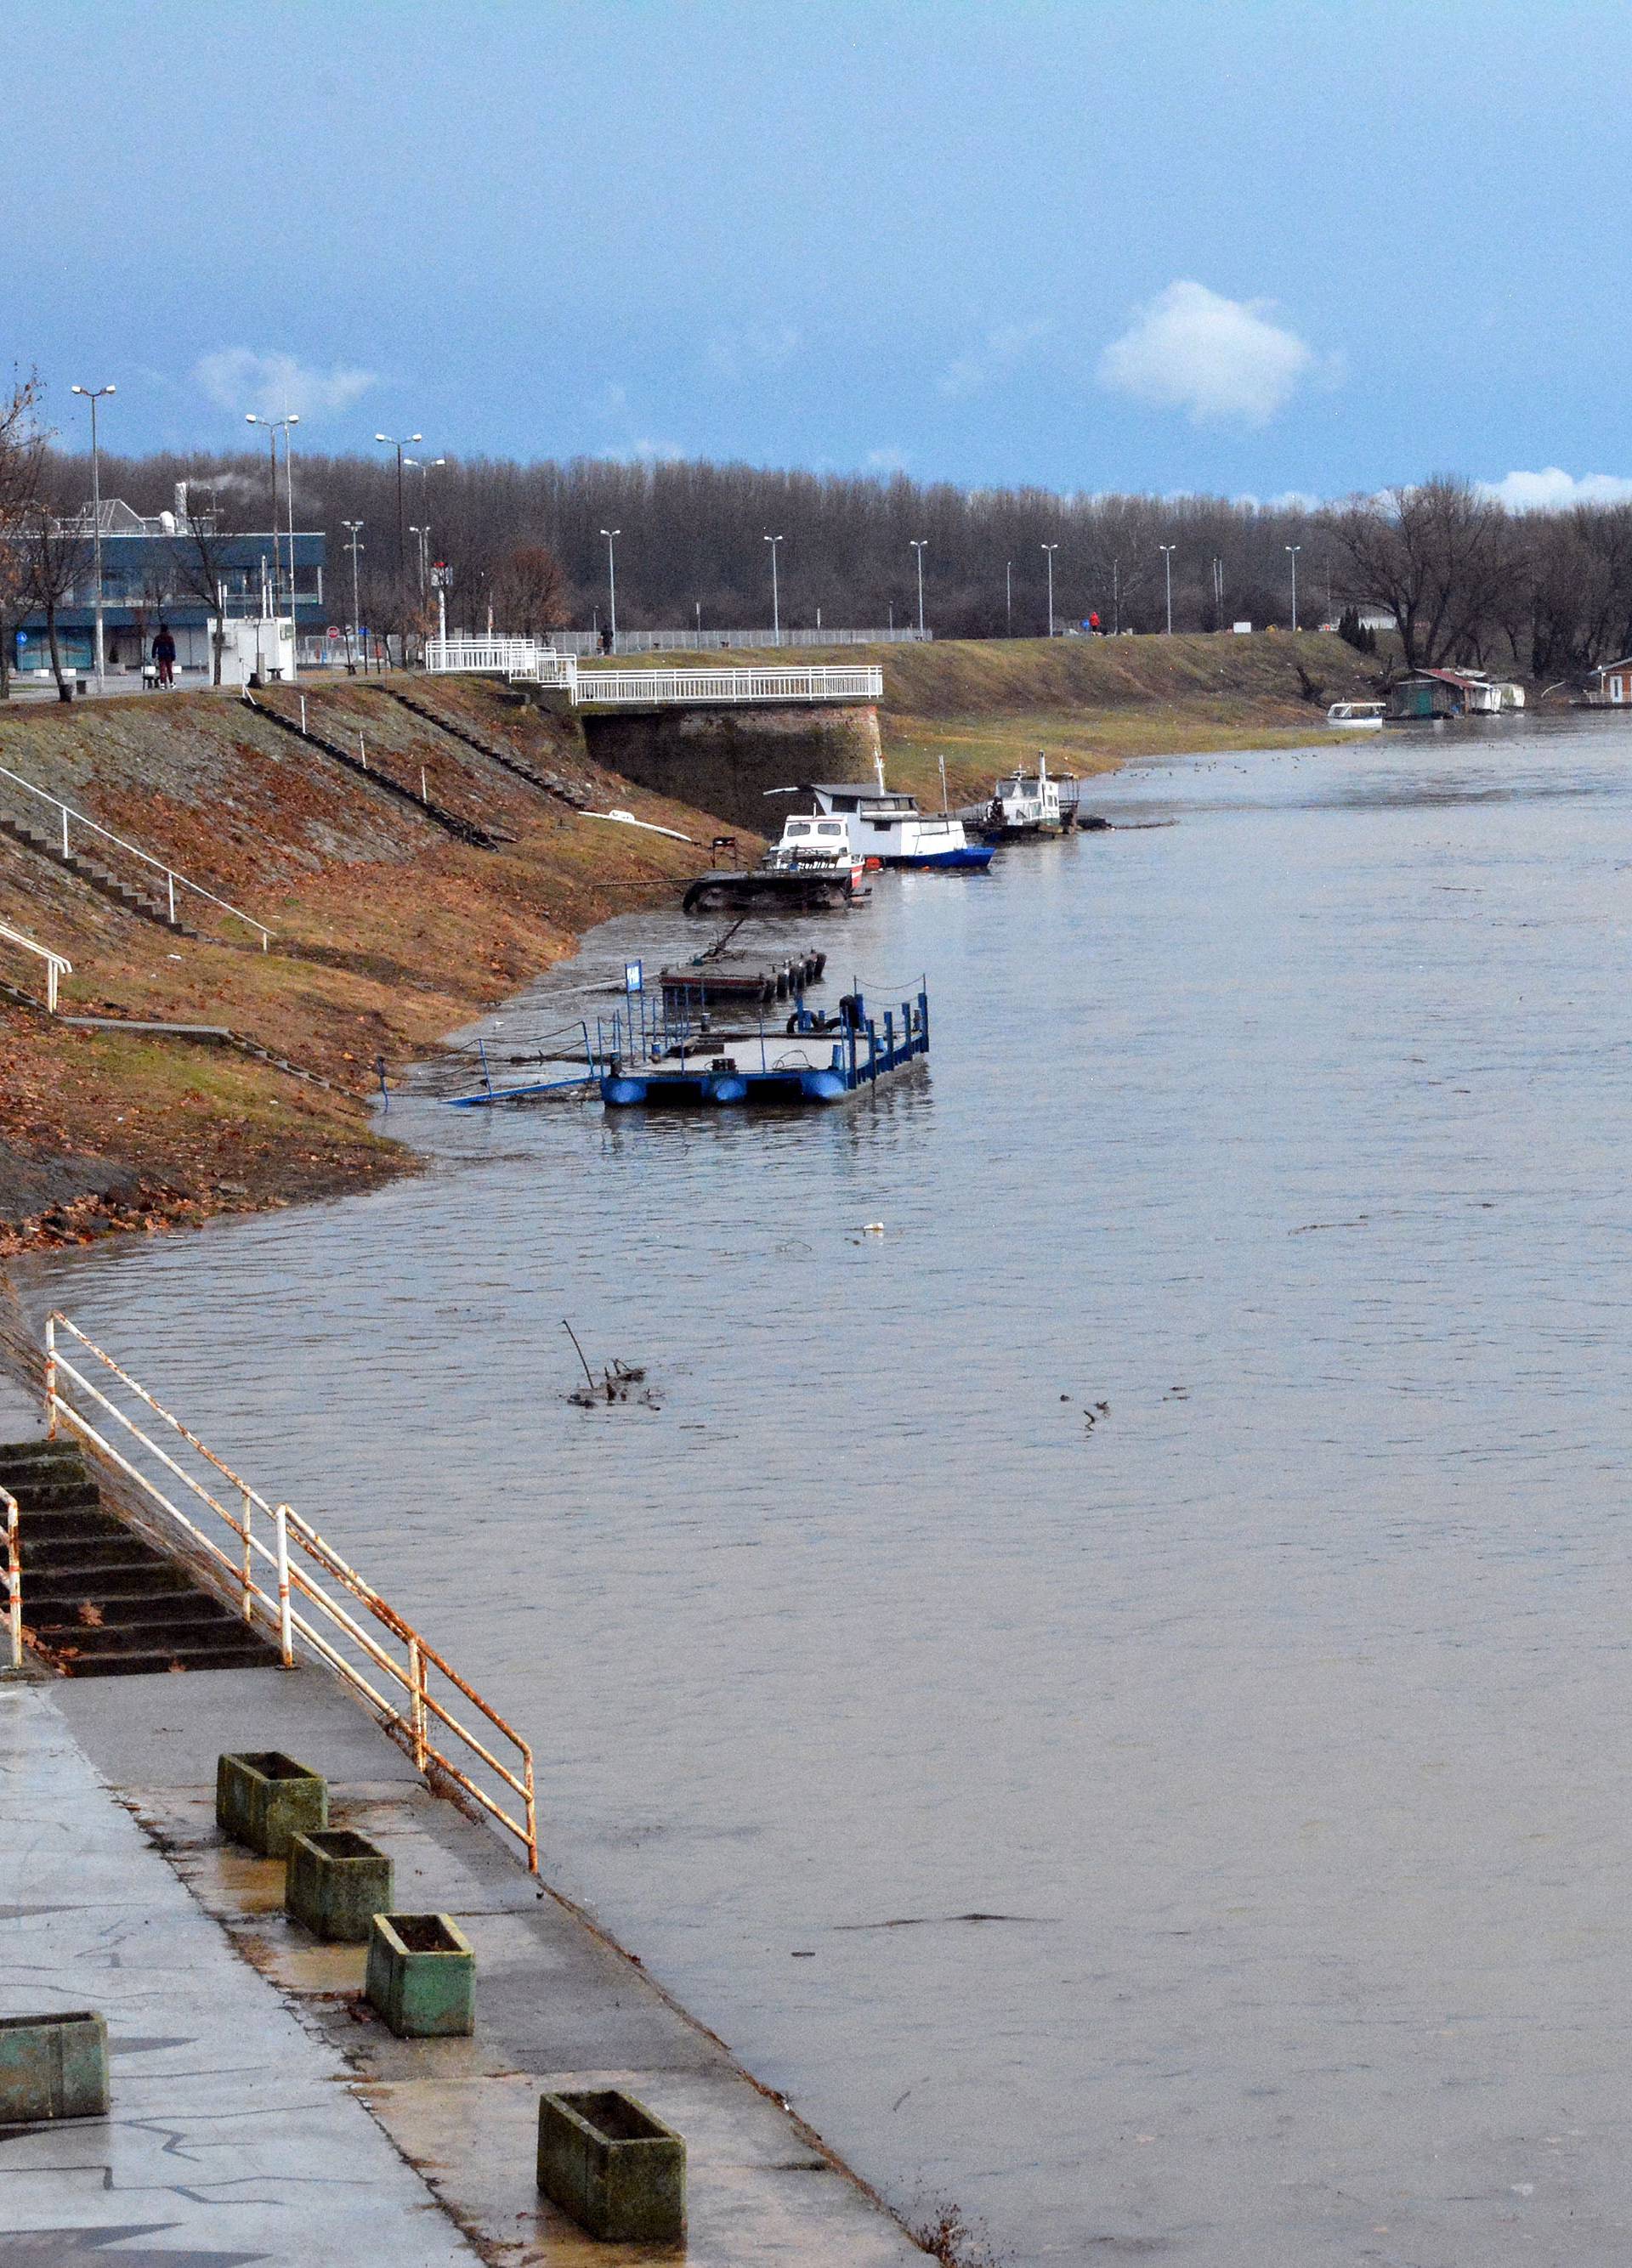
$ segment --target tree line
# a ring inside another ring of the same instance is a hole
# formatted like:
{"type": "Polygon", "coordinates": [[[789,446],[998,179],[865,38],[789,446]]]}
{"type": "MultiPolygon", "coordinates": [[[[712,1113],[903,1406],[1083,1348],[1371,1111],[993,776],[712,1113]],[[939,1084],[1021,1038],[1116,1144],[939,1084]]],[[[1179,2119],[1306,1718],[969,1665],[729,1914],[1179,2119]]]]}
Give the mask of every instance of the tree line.
{"type": "MultiPolygon", "coordinates": [[[[1191,631],[1292,624],[1294,574],[1302,627],[1372,607],[1394,615],[1407,667],[1462,662],[1544,678],[1566,678],[1632,651],[1632,504],[1517,514],[1466,481],[1448,475],[1327,506],[1142,495],[1060,495],[1038,488],[967,490],[894,476],[822,475],[690,460],[435,459],[421,446],[400,474],[394,453],[294,455],[294,519],[327,535],[329,619],[351,621],[354,533],[358,609],[370,626],[413,637],[434,627],[437,608],[424,567],[445,562],[449,628],[528,634],[607,623],[610,531],[620,630],[769,627],[775,545],[779,617],[784,628],[880,628],[916,624],[920,561],[925,622],[938,637],[1037,637],[1048,629],[1051,565],[1054,624],[1152,632],[1191,631]]],[[[89,457],[49,446],[34,381],[0,401],[0,632],[22,612],[54,607],[84,571],[83,541],[62,525],[91,494],[89,457]]],[[[169,509],[184,482],[190,586],[212,589],[212,543],[270,525],[269,459],[255,453],[102,454],[101,490],[146,515],[169,509]]]]}

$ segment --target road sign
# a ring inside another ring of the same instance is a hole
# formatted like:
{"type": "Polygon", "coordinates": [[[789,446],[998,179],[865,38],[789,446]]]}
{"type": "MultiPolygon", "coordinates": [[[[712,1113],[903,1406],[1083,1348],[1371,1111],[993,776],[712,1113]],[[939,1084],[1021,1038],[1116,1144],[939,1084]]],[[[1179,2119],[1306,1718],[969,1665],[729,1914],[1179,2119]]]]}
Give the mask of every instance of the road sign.
{"type": "Polygon", "coordinates": [[[643,962],[638,960],[625,963],[625,989],[630,995],[643,991],[643,962]]]}

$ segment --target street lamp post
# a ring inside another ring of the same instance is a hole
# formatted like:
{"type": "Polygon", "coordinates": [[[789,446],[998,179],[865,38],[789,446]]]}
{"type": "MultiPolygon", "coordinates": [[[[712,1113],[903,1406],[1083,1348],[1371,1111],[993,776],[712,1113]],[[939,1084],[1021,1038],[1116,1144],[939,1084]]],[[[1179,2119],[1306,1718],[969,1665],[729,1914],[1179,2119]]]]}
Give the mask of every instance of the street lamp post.
{"type": "Polygon", "coordinates": [[[1055,633],[1054,599],[1053,594],[1053,554],[1060,548],[1058,542],[1042,544],[1040,548],[1045,551],[1047,571],[1048,636],[1052,639],[1055,633]]]}
{"type": "Polygon", "coordinates": [[[94,390],[75,384],[70,391],[90,401],[93,486],[94,606],[94,666],[99,694],[105,689],[104,596],[100,489],[100,453],[97,406],[100,400],[114,394],[117,387],[112,383],[94,390]]]}
{"type": "Polygon", "coordinates": [[[1297,575],[1297,556],[1302,546],[1296,544],[1289,544],[1284,547],[1291,560],[1291,629],[1295,634],[1298,629],[1297,575]]]}
{"type": "Polygon", "coordinates": [[[1119,608],[1119,558],[1113,558],[1113,635],[1119,637],[1120,631],[1119,608]]]}
{"type": "Polygon", "coordinates": [[[1006,562],[1006,636],[1012,637],[1012,561],[1006,562]]]}
{"type": "Polygon", "coordinates": [[[608,529],[602,528],[600,532],[608,544],[609,609],[609,631],[613,650],[616,651],[617,632],[617,621],[615,560],[614,542],[621,534],[621,528],[608,529]]]}
{"type": "Polygon", "coordinates": [[[428,526],[410,523],[408,532],[415,536],[417,571],[422,602],[425,594],[428,526]]]}
{"type": "Polygon", "coordinates": [[[779,645],[779,598],[778,571],[778,549],[784,538],[781,534],[774,535],[766,534],[764,539],[771,549],[773,608],[773,644],[779,645]]]}
{"type": "MultiPolygon", "coordinates": [[[[358,552],[361,548],[358,539],[365,524],[360,520],[343,520],[340,524],[347,532],[349,549],[351,553],[352,589],[353,594],[352,634],[361,644],[361,632],[358,569],[358,552]]],[[[363,655],[365,673],[367,667],[366,649],[363,655]]]]}
{"type": "Polygon", "coordinates": [[[1172,633],[1171,563],[1171,554],[1177,547],[1173,544],[1159,545],[1164,557],[1164,572],[1166,600],[1166,634],[1170,637],[1172,633]]]}
{"type": "Polygon", "coordinates": [[[428,477],[430,469],[444,468],[447,461],[446,458],[425,460],[404,457],[403,465],[421,471],[422,519],[425,524],[419,528],[419,574],[422,600],[426,589],[428,578],[430,527],[428,522],[428,477]]]}
{"type": "Polygon", "coordinates": [[[918,625],[919,636],[922,638],[925,632],[922,553],[927,545],[927,539],[912,539],[909,543],[915,552],[917,563],[918,625]]]}
{"type": "Polygon", "coordinates": [[[401,580],[405,566],[405,511],[403,491],[403,468],[405,449],[420,442],[423,437],[417,431],[402,439],[378,431],[374,437],[377,443],[395,447],[396,460],[397,534],[397,575],[401,580]]]}
{"type": "Polygon", "coordinates": [[[247,412],[245,422],[268,430],[272,475],[273,604],[275,617],[278,611],[278,595],[282,575],[280,534],[277,520],[277,433],[282,430],[284,439],[285,498],[288,516],[289,558],[289,593],[292,639],[290,670],[292,681],[298,676],[298,635],[296,606],[295,545],[292,484],[292,426],[300,421],[297,413],[286,413],[282,419],[274,420],[247,412]]]}

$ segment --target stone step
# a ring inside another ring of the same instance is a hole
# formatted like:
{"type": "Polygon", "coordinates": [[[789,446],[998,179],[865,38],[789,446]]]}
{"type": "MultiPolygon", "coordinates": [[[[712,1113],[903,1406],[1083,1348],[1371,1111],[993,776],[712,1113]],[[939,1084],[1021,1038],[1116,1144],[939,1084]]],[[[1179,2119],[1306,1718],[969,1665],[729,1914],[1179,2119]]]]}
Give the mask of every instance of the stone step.
{"type": "Polygon", "coordinates": [[[246,1635],[244,1624],[218,1608],[211,1609],[209,1602],[196,1601],[191,1613],[171,1611],[137,1623],[91,1620],[83,1616],[63,1616],[48,1621],[28,1615],[28,1624],[36,1640],[58,1652],[70,1645],[81,1653],[124,1653],[151,1651],[159,1646],[213,1645],[218,1642],[235,1643],[246,1635]]]}
{"type": "Polygon", "coordinates": [[[174,1673],[180,1671],[271,1666],[278,1660],[275,1650],[258,1638],[252,1638],[239,1641],[223,1641],[196,1645],[182,1643],[127,1653],[63,1653],[60,1655],[47,1652],[46,1657],[65,1675],[80,1677],[174,1673]]]}
{"type": "Polygon", "coordinates": [[[16,1491],[21,1511],[26,1513],[28,1538],[39,1543],[60,1543],[75,1537],[96,1539],[128,1533],[114,1515],[101,1509],[99,1498],[92,1492],[81,1500],[45,1506],[31,1505],[21,1490],[16,1491]]]}
{"type": "Polygon", "coordinates": [[[120,1599],[144,1600],[188,1594],[196,1588],[186,1570],[162,1560],[79,1572],[58,1569],[26,1572],[25,1594],[32,1611],[36,1605],[42,1613],[58,1604],[76,1605],[87,1600],[105,1605],[120,1599]]]}
{"type": "Polygon", "coordinates": [[[82,1578],[121,1567],[169,1565],[154,1549],[121,1526],[101,1535],[33,1539],[26,1522],[19,1522],[22,1564],[25,1571],[36,1570],[40,1574],[73,1575],[82,1578]]]}
{"type": "Polygon", "coordinates": [[[73,1474],[68,1468],[45,1468],[45,1471],[63,1476],[46,1478],[25,1477],[22,1473],[14,1478],[0,1472],[0,1482],[17,1500],[20,1509],[40,1517],[54,1512],[97,1507],[100,1498],[93,1484],[73,1474]]]}
{"type": "Polygon", "coordinates": [[[241,1630],[242,1619],[220,1602],[189,1586],[158,1592],[150,1587],[140,1592],[97,1597],[41,1597],[37,1590],[28,1593],[28,1624],[38,1634],[82,1628],[169,1630],[181,1627],[235,1624],[241,1630]]]}
{"type": "Polygon", "coordinates": [[[36,1469],[47,1465],[64,1465],[85,1476],[87,1472],[82,1450],[76,1442],[37,1437],[20,1441],[0,1443],[0,1479],[6,1479],[13,1472],[21,1473],[26,1469],[36,1469]]]}

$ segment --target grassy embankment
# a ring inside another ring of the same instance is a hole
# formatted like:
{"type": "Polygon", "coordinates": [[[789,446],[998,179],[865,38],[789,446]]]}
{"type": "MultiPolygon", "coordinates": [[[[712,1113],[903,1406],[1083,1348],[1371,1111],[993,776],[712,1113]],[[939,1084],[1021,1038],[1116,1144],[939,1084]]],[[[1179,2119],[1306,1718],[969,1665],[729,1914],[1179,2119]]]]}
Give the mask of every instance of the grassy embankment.
{"type": "MultiPolygon", "coordinates": [[[[214,913],[186,940],[132,917],[0,836],[0,916],[72,958],[65,1011],[229,1026],[348,1089],[332,1094],[233,1054],[137,1035],[76,1033],[0,1003],[0,1250],[314,1195],[362,1183],[412,1162],[371,1130],[363,1101],[378,1055],[395,1069],[565,954],[585,929],[618,909],[663,900],[704,864],[713,822],[591,770],[572,721],[513,709],[491,683],[465,680],[413,689],[534,764],[586,784],[593,800],[683,828],[696,847],[582,819],[412,715],[376,687],[350,681],[310,692],[313,725],[350,746],[363,731],[373,764],[468,817],[510,839],[494,851],[469,847],[230,700],[203,693],[0,712],[0,760],[271,925],[276,949],[262,955],[214,913]]],[[[1332,698],[1367,693],[1372,666],[1330,636],[948,643],[863,654],[840,648],[788,659],[881,661],[886,687],[882,721],[892,783],[938,796],[937,759],[944,756],[954,800],[984,799],[996,774],[1044,747],[1061,770],[1102,771],[1131,756],[1307,741],[1322,734],[1324,717],[1299,696],[1298,662],[1332,698]]],[[[32,986],[39,968],[7,947],[0,976],[32,986]]],[[[27,806],[9,792],[0,808],[20,816],[27,806]]]]}
{"type": "Polygon", "coordinates": [[[1130,759],[1214,750],[1302,745],[1329,739],[1323,711],[1332,700],[1373,697],[1382,663],[1356,652],[1332,633],[1233,635],[939,642],[868,650],[838,646],[786,652],[654,656],[663,665],[879,662],[883,671],[882,736],[891,784],[939,800],[938,760],[944,759],[954,802],[985,801],[997,776],[1045,749],[1052,767],[1082,775],[1102,772],[1130,759]],[[1299,665],[1322,693],[1318,704],[1303,697],[1299,665]]]}
{"type": "MultiPolygon", "coordinates": [[[[372,1132],[364,1101],[380,1055],[394,1071],[569,951],[584,929],[631,905],[662,898],[705,865],[713,821],[593,772],[570,728],[505,705],[490,686],[437,686],[429,697],[541,767],[582,784],[596,807],[617,806],[700,839],[700,848],[581,817],[411,715],[379,689],[348,684],[310,695],[312,724],[350,746],[362,730],[372,763],[414,788],[424,768],[431,797],[508,840],[491,851],[471,847],[230,700],[204,693],[0,712],[0,761],[271,926],[273,950],[263,954],[227,919],[183,895],[179,910],[210,934],[185,939],[122,910],[80,881],[0,836],[0,917],[72,959],[63,1012],[226,1026],[337,1083],[333,1094],[232,1052],[131,1033],[78,1033],[0,1002],[0,1251],[335,1191],[412,1164],[406,1152],[372,1132]]],[[[40,965],[6,946],[0,977],[32,990],[40,965]]],[[[103,846],[103,859],[127,880],[141,871],[103,846]]],[[[8,789],[0,809],[21,816],[26,801],[8,789]]]]}

